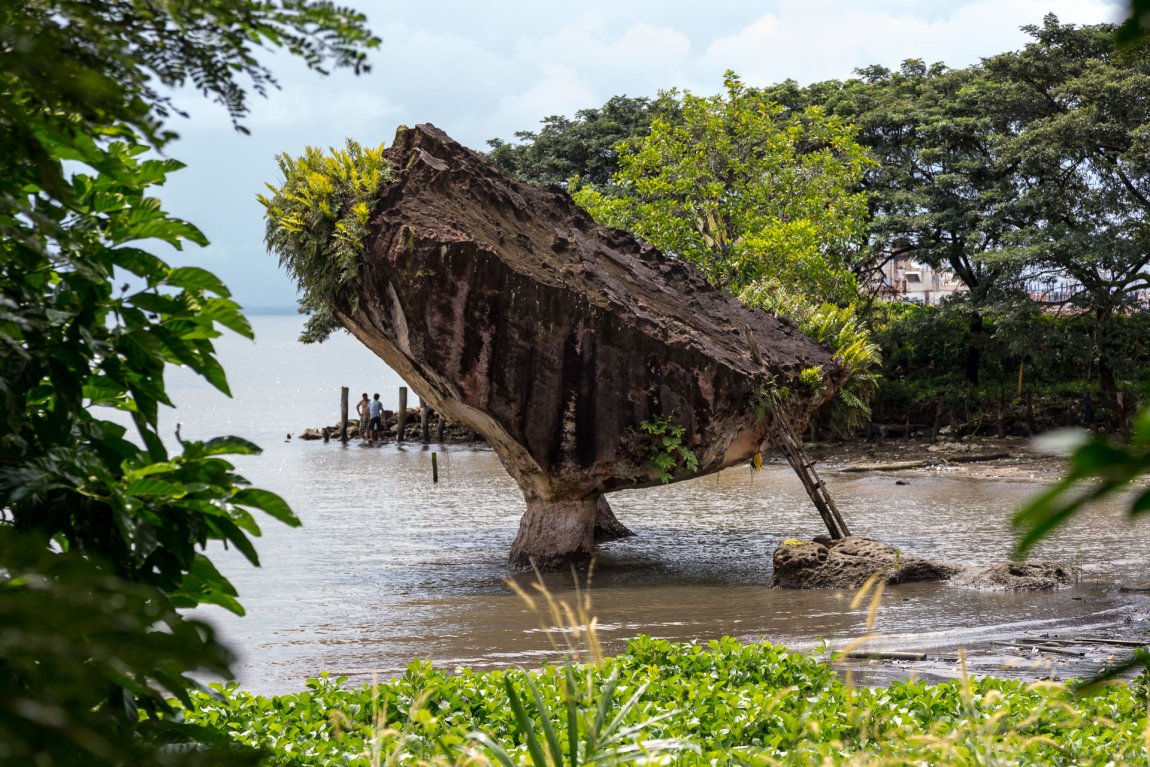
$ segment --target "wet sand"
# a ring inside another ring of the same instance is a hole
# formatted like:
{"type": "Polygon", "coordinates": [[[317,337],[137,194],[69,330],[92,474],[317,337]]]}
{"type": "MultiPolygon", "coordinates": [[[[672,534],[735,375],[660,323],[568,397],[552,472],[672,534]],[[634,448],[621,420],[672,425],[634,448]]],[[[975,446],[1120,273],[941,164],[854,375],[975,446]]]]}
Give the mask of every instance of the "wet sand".
{"type": "Polygon", "coordinates": [[[852,467],[894,465],[911,462],[928,461],[932,465],[897,470],[901,473],[923,476],[938,475],[995,479],[1056,480],[1066,472],[1067,459],[1060,456],[1035,452],[1029,438],[966,438],[962,440],[950,440],[943,437],[936,443],[919,438],[907,440],[897,439],[856,440],[837,442],[807,443],[806,450],[817,462],[820,469],[837,470],[852,467]],[[991,460],[970,460],[983,455],[996,455],[1002,453],[1009,455],[991,460]]]}
{"type": "MultiPolygon", "coordinates": [[[[1019,679],[1027,681],[1089,679],[1129,658],[1136,647],[1150,644],[1150,592],[1132,584],[1129,590],[1134,605],[1116,624],[1073,631],[1021,630],[981,641],[939,646],[929,640],[917,644],[914,636],[879,638],[851,650],[850,656],[841,658],[836,666],[858,684],[881,685],[900,680],[946,681],[967,675],[1019,679]],[[915,649],[921,643],[926,649],[915,649]]],[[[1066,473],[1069,461],[1064,457],[1035,451],[1028,438],[969,438],[959,441],[942,439],[936,444],[919,438],[808,444],[806,448],[824,472],[851,471],[872,466],[875,473],[889,469],[898,481],[909,483],[938,476],[1007,481],[1056,481],[1066,473]],[[929,465],[907,467],[925,460],[929,465]],[[981,461],[979,456],[997,456],[981,461]]],[[[1135,670],[1124,674],[1127,679],[1139,673],[1135,670]]],[[[848,644],[839,643],[835,649],[847,648],[848,644]]]]}

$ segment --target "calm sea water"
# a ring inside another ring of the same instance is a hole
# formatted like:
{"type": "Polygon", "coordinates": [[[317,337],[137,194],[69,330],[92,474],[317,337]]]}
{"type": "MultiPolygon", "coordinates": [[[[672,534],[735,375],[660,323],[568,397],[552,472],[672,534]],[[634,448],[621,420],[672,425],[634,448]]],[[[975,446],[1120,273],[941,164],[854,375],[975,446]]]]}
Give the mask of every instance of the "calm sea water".
{"type": "MultiPolygon", "coordinates": [[[[340,334],[321,346],[303,346],[295,340],[302,322],[296,316],[254,316],[256,343],[230,336],[217,344],[235,396],[228,399],[183,371],[173,371],[168,388],[178,407],[166,417],[191,439],[238,433],[264,447],[263,455],[235,460],[247,479],[287,498],[304,524],[293,530],[268,520],[258,544],[263,567],[253,569],[232,551],[213,551],[213,557],[238,588],[249,615],[240,619],[210,607],[196,613],[214,623],[239,656],[235,667],[243,686],[262,693],[292,692],[323,671],[350,675],[355,682],[395,674],[417,655],[444,666],[536,665],[554,653],[555,628],[523,605],[506,583],[505,561],[523,507],[520,493],[490,450],[439,449],[440,483],[431,484],[430,450],[419,445],[373,449],[285,439],[309,427],[337,422],[341,386],[350,386],[353,403],[361,392],[379,392],[386,407],[395,408],[400,379],[352,336],[340,334]]],[[[864,633],[865,610],[851,609],[847,592],[790,592],[769,589],[771,553],[781,538],[817,535],[822,525],[789,468],[769,465],[755,475],[741,468],[677,485],[611,495],[618,517],[639,535],[602,546],[591,586],[593,609],[609,652],[640,632],[682,641],[727,635],[811,648],[819,638],[844,639],[864,633]]],[[[910,585],[887,590],[877,628],[888,637],[920,648],[947,647],[1031,630],[1104,627],[1144,616],[1142,597],[1120,592],[1117,584],[1144,577],[1150,542],[1115,508],[1104,508],[1081,520],[1038,553],[1082,564],[1086,576],[1079,586],[1043,594],[987,593],[943,585],[910,585]]],[[[911,554],[957,563],[989,563],[1006,559],[1011,542],[1009,513],[1040,488],[1036,483],[918,477],[901,487],[894,477],[827,474],[830,488],[853,531],[890,542],[911,554]]],[[[572,595],[571,577],[553,576],[548,584],[560,596],[572,595]]]]}

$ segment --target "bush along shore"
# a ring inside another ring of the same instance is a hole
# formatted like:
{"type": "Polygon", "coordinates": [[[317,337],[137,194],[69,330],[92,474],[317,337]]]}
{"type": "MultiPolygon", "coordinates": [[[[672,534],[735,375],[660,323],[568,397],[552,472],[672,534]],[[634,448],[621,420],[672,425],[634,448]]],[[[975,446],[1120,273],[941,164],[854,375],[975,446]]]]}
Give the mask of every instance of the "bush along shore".
{"type": "Polygon", "coordinates": [[[396,763],[561,765],[634,763],[804,765],[874,764],[1023,765],[1133,764],[1147,761],[1147,686],[1145,676],[1129,683],[1103,685],[1081,696],[1065,684],[966,677],[945,683],[901,682],[878,688],[859,687],[835,671],[832,658],[800,656],[773,644],[742,644],[729,637],[703,645],[637,637],[620,656],[585,665],[559,665],[532,672],[517,670],[445,672],[415,660],[401,677],[383,684],[347,690],[329,676],[309,682],[304,692],[267,699],[228,685],[195,696],[183,714],[190,723],[222,727],[241,743],[265,751],[272,765],[372,765],[396,763]]]}

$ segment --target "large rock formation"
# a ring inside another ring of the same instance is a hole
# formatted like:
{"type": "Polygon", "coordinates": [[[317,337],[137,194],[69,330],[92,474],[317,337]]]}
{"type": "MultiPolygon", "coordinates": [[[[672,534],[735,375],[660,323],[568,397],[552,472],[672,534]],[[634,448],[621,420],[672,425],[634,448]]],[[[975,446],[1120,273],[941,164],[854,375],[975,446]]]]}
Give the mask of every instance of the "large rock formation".
{"type": "Polygon", "coordinates": [[[680,462],[672,472],[674,481],[707,474],[746,460],[767,441],[781,392],[787,418],[800,430],[812,411],[836,391],[845,374],[827,350],[767,314],[750,309],[707,285],[698,271],[627,234],[598,226],[560,188],[541,189],[505,178],[481,156],[462,147],[431,125],[400,129],[387,154],[396,171],[394,182],[382,190],[359,275],[333,308],[339,321],[402,376],[431,407],[485,436],[522,489],[527,507],[511,552],[512,565],[552,567],[590,557],[603,492],[653,485],[660,480],[652,461],[655,439],[640,427],[662,417],[684,428],[683,441],[699,460],[697,473],[680,462]],[[797,376],[814,365],[822,369],[824,384],[818,391],[802,391],[797,376]]]}
{"type": "Polygon", "coordinates": [[[1051,589],[1077,582],[1078,568],[1053,560],[1038,560],[969,567],[936,562],[905,554],[889,544],[864,537],[853,536],[835,540],[822,539],[811,541],[790,538],[781,541],[774,552],[772,586],[794,589],[856,589],[877,574],[887,585],[927,581],[948,581],[957,585],[989,590],[1031,591],[1051,589]]]}

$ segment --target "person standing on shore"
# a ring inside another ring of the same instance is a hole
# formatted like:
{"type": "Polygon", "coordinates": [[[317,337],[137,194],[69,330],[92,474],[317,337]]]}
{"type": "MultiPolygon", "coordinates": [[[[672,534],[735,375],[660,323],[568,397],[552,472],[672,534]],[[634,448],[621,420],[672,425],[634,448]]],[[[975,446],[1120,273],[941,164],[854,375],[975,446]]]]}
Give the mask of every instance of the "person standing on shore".
{"type": "Polygon", "coordinates": [[[356,409],[359,420],[359,429],[358,434],[361,439],[366,441],[368,437],[369,413],[369,409],[370,401],[366,392],[364,392],[361,399],[357,404],[356,409]]]}
{"type": "Polygon", "coordinates": [[[370,445],[375,447],[377,438],[382,445],[382,413],[383,409],[380,400],[380,395],[376,392],[368,407],[368,411],[370,418],[368,429],[370,445]]]}

